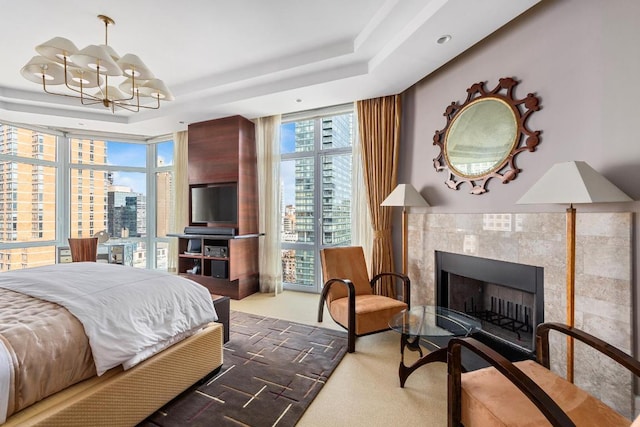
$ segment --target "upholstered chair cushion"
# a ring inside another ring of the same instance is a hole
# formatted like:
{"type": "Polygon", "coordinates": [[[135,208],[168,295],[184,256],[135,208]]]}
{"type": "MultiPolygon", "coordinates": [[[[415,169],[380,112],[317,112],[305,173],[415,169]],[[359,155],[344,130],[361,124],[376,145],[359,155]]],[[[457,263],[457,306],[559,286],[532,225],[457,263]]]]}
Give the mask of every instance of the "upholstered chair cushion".
{"type": "MultiPolygon", "coordinates": [[[[357,295],[356,312],[356,327],[355,334],[360,335],[389,329],[389,320],[396,314],[407,308],[407,304],[402,301],[382,296],[374,295],[357,295]]],[[[346,328],[348,327],[348,298],[344,297],[332,301],[328,308],[334,320],[346,328]]]]}
{"type": "MultiPolygon", "coordinates": [[[[325,281],[331,278],[338,278],[351,280],[354,286],[356,295],[371,295],[372,291],[363,250],[362,247],[337,247],[335,248],[328,248],[321,251],[323,273],[323,277],[325,281]]],[[[347,288],[344,286],[333,286],[330,291],[327,297],[327,303],[331,306],[333,300],[347,297],[347,288]]]]}
{"type": "MultiPolygon", "coordinates": [[[[493,367],[476,370],[461,375],[462,389],[462,422],[465,427],[492,426],[518,427],[549,426],[550,424],[544,416],[522,392],[493,367]]],[[[605,426],[609,427],[622,426],[627,427],[631,425],[631,421],[589,394],[534,361],[515,362],[516,366],[531,378],[562,408],[577,426],[605,426]]]]}

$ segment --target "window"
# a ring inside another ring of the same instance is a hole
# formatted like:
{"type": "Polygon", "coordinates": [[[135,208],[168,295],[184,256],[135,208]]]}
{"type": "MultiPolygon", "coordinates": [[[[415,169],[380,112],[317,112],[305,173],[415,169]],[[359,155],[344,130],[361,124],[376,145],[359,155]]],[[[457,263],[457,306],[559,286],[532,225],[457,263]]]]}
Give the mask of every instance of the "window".
{"type": "Polygon", "coordinates": [[[71,182],[71,214],[77,213],[79,220],[71,225],[71,236],[91,236],[98,231],[106,230],[109,237],[109,243],[135,243],[135,250],[143,252],[140,262],[135,264],[136,267],[147,268],[144,240],[147,236],[146,193],[146,145],[135,143],[71,139],[70,144],[71,157],[77,160],[71,164],[70,178],[71,182]],[[72,153],[80,153],[80,146],[90,150],[90,163],[83,163],[83,157],[72,153]]]}
{"type": "MultiPolygon", "coordinates": [[[[0,152],[0,169],[4,172],[1,177],[0,200],[14,203],[0,203],[0,214],[4,219],[4,232],[0,237],[0,252],[7,261],[13,255],[20,256],[23,261],[28,259],[28,264],[32,266],[55,263],[54,252],[51,246],[47,246],[46,242],[55,240],[57,161],[56,163],[57,136],[7,125],[1,125],[0,130],[4,143],[0,152]],[[27,245],[43,245],[36,247],[23,247],[27,245]]],[[[11,263],[5,263],[0,271],[5,271],[11,268],[11,263]]],[[[20,268],[27,263],[25,262],[13,264],[13,268],[20,268]]]]}
{"type": "MultiPolygon", "coordinates": [[[[171,217],[173,189],[161,191],[164,200],[156,203],[156,180],[148,180],[146,176],[172,176],[173,141],[147,143],[115,142],[88,138],[78,139],[0,124],[0,219],[0,259],[7,259],[0,271],[56,263],[56,245],[66,245],[67,236],[88,237],[102,230],[110,230],[110,242],[126,241],[135,243],[135,267],[167,268],[168,240],[166,236],[166,225],[160,241],[156,240],[156,222],[147,215],[147,195],[152,194],[153,205],[164,206],[163,217],[171,217]],[[156,145],[165,147],[163,152],[167,160],[161,167],[149,158],[155,158],[156,145]],[[11,254],[20,255],[22,262],[10,264],[11,254]],[[60,164],[69,164],[69,173],[60,174],[60,164]],[[56,223],[56,218],[66,218],[64,225],[56,223]],[[158,254],[162,254],[164,266],[158,261],[158,254]],[[63,200],[69,200],[68,206],[60,205],[63,200]],[[153,232],[148,232],[149,225],[153,226],[153,232]]],[[[166,182],[173,183],[172,179],[167,177],[166,182]]]]}
{"type": "Polygon", "coordinates": [[[351,241],[351,185],[353,130],[353,112],[349,107],[338,112],[334,111],[321,115],[290,121],[284,116],[281,128],[281,190],[283,197],[281,232],[284,288],[314,292],[320,292],[320,279],[318,253],[324,246],[340,246],[349,245],[351,241]]]}

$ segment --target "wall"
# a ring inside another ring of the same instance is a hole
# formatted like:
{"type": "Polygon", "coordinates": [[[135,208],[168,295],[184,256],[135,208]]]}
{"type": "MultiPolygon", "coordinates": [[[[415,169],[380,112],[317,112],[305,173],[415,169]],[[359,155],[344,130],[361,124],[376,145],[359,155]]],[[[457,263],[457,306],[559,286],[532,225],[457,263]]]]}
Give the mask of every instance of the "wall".
{"type": "MultiPolygon", "coordinates": [[[[516,201],[556,162],[583,159],[635,200],[640,200],[640,137],[634,126],[639,120],[640,85],[636,83],[640,72],[640,54],[636,45],[640,39],[640,1],[565,0],[546,0],[436,72],[419,82],[404,93],[401,153],[399,181],[413,184],[432,206],[426,213],[484,213],[563,212],[566,206],[554,205],[515,205],[516,201]],[[468,185],[455,192],[445,186],[446,173],[435,171],[431,163],[440,150],[432,144],[433,133],[446,125],[444,110],[452,101],[463,102],[466,97],[466,89],[476,82],[484,82],[492,89],[501,77],[514,77],[520,82],[514,95],[521,97],[532,91],[539,96],[542,109],[532,115],[528,128],[542,131],[540,145],[535,153],[521,153],[515,160],[522,171],[517,179],[505,185],[494,179],[487,186],[489,192],[481,196],[470,195],[468,185]]],[[[634,327],[634,347],[637,355],[639,338],[638,326],[638,265],[640,261],[640,248],[635,230],[632,239],[632,288],[634,304],[631,323],[634,327]]],[[[640,202],[618,204],[578,205],[578,212],[632,212],[633,229],[638,231],[640,224],[640,202]]],[[[394,244],[400,254],[400,215],[395,220],[394,244]]]]}

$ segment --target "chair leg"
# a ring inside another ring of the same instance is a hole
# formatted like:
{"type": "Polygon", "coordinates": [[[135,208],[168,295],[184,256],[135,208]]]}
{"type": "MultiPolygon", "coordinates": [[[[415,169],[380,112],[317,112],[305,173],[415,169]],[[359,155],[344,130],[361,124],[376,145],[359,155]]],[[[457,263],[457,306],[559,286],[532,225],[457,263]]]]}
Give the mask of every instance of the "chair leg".
{"type": "Polygon", "coordinates": [[[352,353],[355,352],[355,342],[356,338],[354,329],[349,329],[348,332],[348,350],[347,348],[348,353],[352,353]]]}
{"type": "Polygon", "coordinates": [[[324,298],[321,296],[319,303],[318,313],[317,318],[317,320],[320,324],[323,320],[324,306],[324,298]]]}

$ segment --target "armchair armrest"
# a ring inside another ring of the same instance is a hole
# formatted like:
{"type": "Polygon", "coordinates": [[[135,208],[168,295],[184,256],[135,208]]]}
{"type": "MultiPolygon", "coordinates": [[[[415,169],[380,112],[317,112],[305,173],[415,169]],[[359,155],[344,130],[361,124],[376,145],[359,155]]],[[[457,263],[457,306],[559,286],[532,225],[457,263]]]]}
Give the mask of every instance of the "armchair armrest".
{"type": "Polygon", "coordinates": [[[484,344],[472,338],[452,338],[449,342],[447,350],[448,370],[448,409],[449,427],[460,426],[462,408],[461,401],[461,376],[463,369],[461,361],[461,348],[464,347],[482,358],[489,363],[520,390],[524,393],[527,398],[536,406],[552,425],[556,427],[571,427],[576,426],[565,412],[557,405],[551,397],[530,378],[503,356],[484,344]]]}
{"type": "Polygon", "coordinates": [[[549,347],[549,334],[550,330],[555,330],[559,332],[572,337],[586,344],[610,358],[626,368],[636,376],[640,376],[640,362],[624,352],[608,343],[586,332],[564,324],[558,323],[550,322],[538,325],[536,330],[537,356],[538,362],[547,368],[550,368],[549,347]]]}
{"type": "Polygon", "coordinates": [[[348,333],[348,352],[353,353],[355,350],[355,331],[356,321],[355,298],[355,288],[352,282],[347,279],[339,279],[335,278],[329,280],[324,284],[321,297],[319,302],[318,317],[318,323],[323,321],[324,304],[330,288],[339,284],[347,287],[348,307],[348,323],[347,327],[348,333]]]}
{"type": "Polygon", "coordinates": [[[409,277],[404,274],[392,272],[384,272],[379,274],[378,274],[373,277],[370,282],[372,289],[377,281],[384,277],[390,276],[394,277],[403,281],[403,300],[407,305],[410,309],[410,290],[411,286],[409,277]]]}

